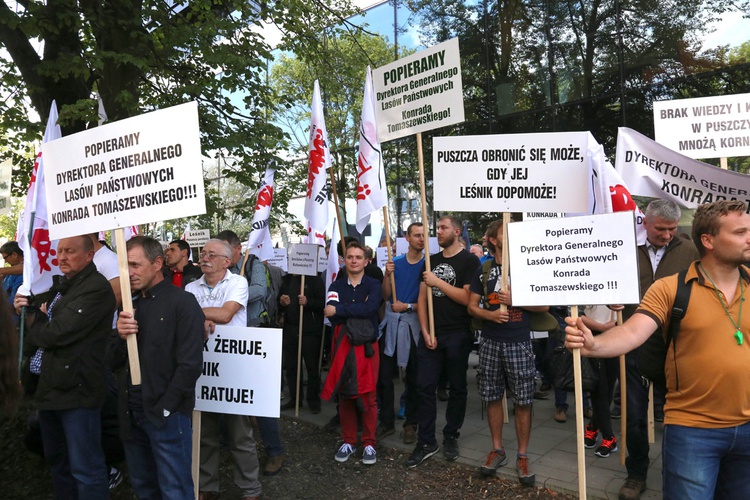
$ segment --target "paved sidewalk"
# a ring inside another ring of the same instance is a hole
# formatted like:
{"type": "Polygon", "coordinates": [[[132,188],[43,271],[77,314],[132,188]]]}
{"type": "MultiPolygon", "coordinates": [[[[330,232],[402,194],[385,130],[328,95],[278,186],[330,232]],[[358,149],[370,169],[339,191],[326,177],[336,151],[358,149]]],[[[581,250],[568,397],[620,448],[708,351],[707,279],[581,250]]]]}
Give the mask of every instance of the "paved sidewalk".
{"type": "MultiPolygon", "coordinates": [[[[536,484],[561,493],[578,495],[578,486],[574,399],[574,393],[569,393],[568,422],[561,424],[554,420],[554,396],[551,391],[547,400],[536,400],[534,404],[531,439],[528,452],[532,470],[536,475],[536,484]]],[[[486,418],[482,411],[475,383],[477,355],[473,352],[469,361],[468,385],[469,393],[466,417],[459,440],[460,458],[461,462],[478,468],[491,447],[491,440],[486,418]]],[[[617,499],[619,490],[627,475],[625,467],[620,465],[619,451],[606,458],[597,457],[592,449],[585,449],[586,463],[587,497],[594,499],[617,499]]],[[[661,424],[657,423],[655,433],[656,444],[651,445],[650,457],[652,461],[647,482],[648,489],[640,496],[644,500],[661,499],[661,424]]],[[[511,414],[509,424],[505,424],[503,440],[509,460],[508,465],[498,470],[499,476],[517,482],[514,459],[517,451],[513,418],[511,414]]],[[[322,411],[319,415],[312,415],[306,407],[300,408],[299,419],[322,426],[335,414],[335,404],[323,402],[322,411]]],[[[396,421],[397,432],[383,440],[380,445],[411,451],[414,445],[404,445],[399,435],[403,421],[396,421]]],[[[445,425],[444,414],[446,403],[438,401],[438,440],[442,448],[442,437],[440,430],[445,425]]],[[[625,447],[620,441],[620,419],[612,421],[618,441],[618,446],[625,447]]],[[[294,409],[281,412],[286,416],[294,417],[294,409]]],[[[441,451],[429,460],[443,460],[441,451]]],[[[397,381],[397,398],[401,391],[401,383],[397,381]]],[[[331,461],[335,452],[333,444],[331,450],[331,461]]]]}

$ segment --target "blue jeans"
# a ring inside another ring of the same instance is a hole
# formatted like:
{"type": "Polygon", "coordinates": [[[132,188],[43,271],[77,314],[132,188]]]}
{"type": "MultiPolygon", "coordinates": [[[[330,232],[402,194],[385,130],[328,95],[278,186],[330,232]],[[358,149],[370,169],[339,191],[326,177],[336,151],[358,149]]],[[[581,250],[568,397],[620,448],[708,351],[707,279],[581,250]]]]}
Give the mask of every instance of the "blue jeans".
{"type": "Polygon", "coordinates": [[[193,482],[191,473],[192,455],[192,430],[191,421],[188,416],[178,412],[173,413],[165,419],[162,427],[158,428],[147,418],[143,411],[130,411],[132,438],[123,441],[132,487],[138,499],[176,499],[193,498],[193,482]]]}
{"type": "Polygon", "coordinates": [[[284,453],[284,449],[280,434],[279,422],[279,418],[265,417],[256,417],[256,419],[261,439],[265,447],[266,454],[269,458],[271,457],[282,456],[284,453]]]}
{"type": "Polygon", "coordinates": [[[109,499],[108,473],[101,444],[101,416],[99,408],[77,408],[66,410],[39,410],[39,420],[45,458],[50,466],[55,498],[63,500],[77,499],[109,499]]]}
{"type": "Polygon", "coordinates": [[[741,500],[750,498],[750,482],[747,477],[750,470],[750,421],[740,426],[716,429],[695,428],[676,425],[666,425],[664,429],[662,448],[663,456],[663,499],[704,499],[708,498],[741,500]]]}

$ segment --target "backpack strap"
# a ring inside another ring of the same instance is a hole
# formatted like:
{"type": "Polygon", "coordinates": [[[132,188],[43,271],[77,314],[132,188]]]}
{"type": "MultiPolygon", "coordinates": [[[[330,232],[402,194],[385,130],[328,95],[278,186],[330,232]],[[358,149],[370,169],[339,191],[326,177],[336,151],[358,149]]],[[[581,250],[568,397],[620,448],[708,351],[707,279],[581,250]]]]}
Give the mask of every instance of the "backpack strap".
{"type": "Polygon", "coordinates": [[[677,370],[676,355],[676,342],[679,332],[680,324],[686,313],[692,289],[693,280],[687,283],[685,281],[688,269],[682,269],[677,276],[677,288],[671,314],[670,323],[666,333],[666,344],[668,349],[671,342],[673,353],[673,357],[675,368],[676,390],[679,390],[679,379],[677,370]]]}

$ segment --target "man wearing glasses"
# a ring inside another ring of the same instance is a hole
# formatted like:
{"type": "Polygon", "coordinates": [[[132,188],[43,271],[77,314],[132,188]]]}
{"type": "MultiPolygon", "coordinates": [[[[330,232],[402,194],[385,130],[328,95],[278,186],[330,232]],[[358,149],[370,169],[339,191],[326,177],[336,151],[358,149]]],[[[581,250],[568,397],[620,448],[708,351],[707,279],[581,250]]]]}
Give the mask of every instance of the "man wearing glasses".
{"type": "MultiPolygon", "coordinates": [[[[254,437],[249,416],[210,413],[206,412],[202,413],[200,463],[200,500],[208,500],[218,498],[219,492],[219,477],[220,421],[222,417],[226,423],[230,440],[229,446],[234,464],[234,480],[242,495],[243,500],[258,498],[261,493],[261,487],[258,479],[259,465],[254,437]]],[[[246,278],[230,272],[232,249],[227,242],[217,239],[211,239],[205,245],[200,255],[200,265],[203,275],[200,279],[187,285],[185,289],[196,297],[206,317],[206,334],[212,334],[216,324],[246,327],[246,307],[248,295],[246,278]]]]}

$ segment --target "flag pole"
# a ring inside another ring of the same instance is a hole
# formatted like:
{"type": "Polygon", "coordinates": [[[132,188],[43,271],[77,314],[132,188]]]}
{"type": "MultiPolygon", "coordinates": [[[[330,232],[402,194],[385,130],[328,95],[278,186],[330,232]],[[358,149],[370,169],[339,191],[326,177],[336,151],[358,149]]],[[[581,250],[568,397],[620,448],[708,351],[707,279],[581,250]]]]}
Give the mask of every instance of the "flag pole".
{"type": "Polygon", "coordinates": [[[342,252],[340,257],[345,258],[346,254],[346,244],[344,240],[343,223],[342,223],[339,211],[339,205],[336,184],[335,179],[336,181],[333,165],[330,169],[330,175],[334,200],[335,207],[336,211],[336,218],[338,222],[340,239],[342,252]]]}
{"type": "MultiPolygon", "coordinates": [[[[585,459],[584,436],[583,400],[582,387],[581,362],[581,348],[571,349],[573,355],[574,375],[574,385],[575,395],[577,447],[578,468],[579,490],[579,498],[583,499],[587,498],[586,491],[586,468],[585,459]]],[[[575,322],[578,317],[578,306],[575,305],[571,307],[571,317],[575,322]]]]}
{"type": "MultiPolygon", "coordinates": [[[[389,220],[387,206],[384,206],[383,209],[384,225],[386,240],[387,249],[388,261],[392,261],[392,245],[389,228],[389,220]]],[[[397,300],[395,283],[395,279],[390,279],[392,298],[392,303],[395,303],[397,300]]]]}
{"type": "MultiPolygon", "coordinates": [[[[127,346],[131,380],[132,385],[136,386],[141,384],[141,375],[138,350],[137,345],[137,340],[135,335],[127,335],[127,346]]],[[[127,253],[124,229],[121,227],[114,230],[117,250],[119,273],[120,276],[129,276],[129,271],[127,259],[127,253]]],[[[134,313],[131,291],[129,279],[120,279],[120,283],[122,300],[123,312],[134,313]]]]}
{"type": "MultiPolygon", "coordinates": [[[[421,203],[422,219],[425,229],[427,226],[427,213],[426,194],[422,140],[421,131],[416,134],[418,158],[421,203]]],[[[429,323],[429,334],[433,344],[435,340],[435,330],[433,316],[433,298],[432,293],[427,293],[427,307],[428,305],[427,315],[429,323]]],[[[429,271],[431,270],[429,242],[429,232],[425,240],[425,269],[429,271]]]]}
{"type": "MultiPolygon", "coordinates": [[[[299,313],[298,344],[296,388],[295,399],[295,417],[299,417],[299,403],[301,395],[300,393],[301,387],[300,388],[301,374],[301,357],[302,343],[303,321],[304,306],[300,303],[299,308],[299,313]]],[[[301,275],[300,295],[304,295],[305,275],[301,275]]]]}

